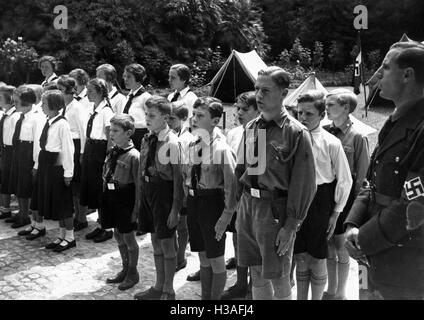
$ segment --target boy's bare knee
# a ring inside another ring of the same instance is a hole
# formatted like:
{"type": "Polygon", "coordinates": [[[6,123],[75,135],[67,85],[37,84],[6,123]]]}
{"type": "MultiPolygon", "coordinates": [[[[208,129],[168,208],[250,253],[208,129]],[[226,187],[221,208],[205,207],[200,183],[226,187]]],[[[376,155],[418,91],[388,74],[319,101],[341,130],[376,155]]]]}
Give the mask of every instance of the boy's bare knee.
{"type": "Polygon", "coordinates": [[[262,266],[260,265],[258,266],[251,266],[249,267],[251,276],[252,278],[252,285],[255,287],[263,287],[270,284],[270,280],[262,278],[262,266]]]}

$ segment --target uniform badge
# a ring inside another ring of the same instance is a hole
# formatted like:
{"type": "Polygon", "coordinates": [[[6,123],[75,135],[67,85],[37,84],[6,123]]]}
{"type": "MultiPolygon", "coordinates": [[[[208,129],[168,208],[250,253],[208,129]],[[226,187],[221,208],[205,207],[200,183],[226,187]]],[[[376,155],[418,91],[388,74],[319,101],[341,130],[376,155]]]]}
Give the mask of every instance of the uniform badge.
{"type": "Polygon", "coordinates": [[[412,179],[405,181],[404,186],[405,193],[408,199],[408,200],[412,200],[420,196],[424,196],[424,187],[419,176],[412,179]]]}

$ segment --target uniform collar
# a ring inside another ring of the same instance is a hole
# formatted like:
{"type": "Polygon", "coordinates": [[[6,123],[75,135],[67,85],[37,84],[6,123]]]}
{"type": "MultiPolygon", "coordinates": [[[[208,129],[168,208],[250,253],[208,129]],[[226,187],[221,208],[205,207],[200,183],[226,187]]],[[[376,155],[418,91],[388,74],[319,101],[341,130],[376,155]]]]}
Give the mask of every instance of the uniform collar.
{"type": "Polygon", "coordinates": [[[131,95],[131,94],[135,96],[140,90],[144,91],[145,90],[143,86],[141,85],[138,89],[134,91],[132,90],[130,90],[129,95],[131,95]]]}
{"type": "MultiPolygon", "coordinates": [[[[179,90],[180,97],[184,97],[188,92],[190,89],[188,85],[187,87],[186,87],[180,91],[179,90]]],[[[174,95],[179,91],[175,90],[174,93],[174,95]]]]}
{"type": "Polygon", "coordinates": [[[47,80],[46,82],[48,83],[52,81],[52,79],[56,78],[57,77],[56,73],[53,73],[47,80]]]}
{"type": "MultiPolygon", "coordinates": [[[[288,113],[284,106],[283,108],[282,106],[280,113],[278,114],[272,119],[269,121],[274,121],[278,126],[278,127],[282,128],[286,118],[288,117],[288,113]]],[[[260,120],[261,121],[267,122],[263,117],[262,113],[255,121],[257,124],[260,120]]]]}
{"type": "Polygon", "coordinates": [[[420,99],[413,101],[411,101],[406,104],[400,109],[396,108],[393,113],[391,117],[391,121],[394,122],[405,116],[412,116],[417,115],[421,113],[419,112],[423,110],[417,110],[417,114],[414,113],[416,112],[409,112],[414,109],[418,106],[421,106],[424,102],[424,98],[420,98],[420,99]]]}
{"type": "Polygon", "coordinates": [[[85,87],[77,96],[77,97],[81,97],[82,98],[86,97],[87,93],[87,88],[85,87]]]}
{"type": "MultiPolygon", "coordinates": [[[[345,122],[339,127],[338,128],[345,134],[349,131],[353,124],[353,123],[349,116],[345,122]]],[[[337,127],[334,124],[334,122],[332,122],[331,125],[333,127],[337,127]]]]}
{"type": "Polygon", "coordinates": [[[49,118],[48,120],[50,126],[55,120],[56,119],[61,116],[61,113],[59,113],[59,114],[52,118],[49,118]]]}
{"type": "Polygon", "coordinates": [[[95,112],[99,113],[107,104],[106,100],[102,100],[99,104],[95,110],[95,112]]]}

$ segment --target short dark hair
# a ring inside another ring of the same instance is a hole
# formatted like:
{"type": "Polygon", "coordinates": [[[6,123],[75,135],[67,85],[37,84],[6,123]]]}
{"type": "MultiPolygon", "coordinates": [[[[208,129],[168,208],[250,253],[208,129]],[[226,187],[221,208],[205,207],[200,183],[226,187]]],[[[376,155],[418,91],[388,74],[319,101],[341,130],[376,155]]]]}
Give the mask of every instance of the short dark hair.
{"type": "Polygon", "coordinates": [[[146,72],[145,68],[141,65],[136,63],[132,63],[132,64],[127,65],[124,70],[127,72],[132,74],[137,82],[141,83],[145,80],[146,76],[146,72]]]}
{"type": "Polygon", "coordinates": [[[59,90],[49,90],[45,92],[44,92],[41,98],[45,98],[47,102],[48,109],[51,110],[60,110],[64,108],[65,108],[65,102],[64,97],[61,91],[59,90]]]}
{"type": "Polygon", "coordinates": [[[53,71],[56,71],[56,65],[57,61],[55,57],[47,55],[42,57],[41,57],[38,62],[38,68],[41,68],[41,64],[44,62],[49,62],[52,67],[53,71]]]}
{"type": "Polygon", "coordinates": [[[89,81],[89,77],[88,73],[84,70],[79,68],[75,69],[73,69],[69,74],[69,76],[75,79],[78,85],[87,85],[88,81],[89,81]]]}
{"type": "Polygon", "coordinates": [[[152,95],[150,98],[149,97],[145,103],[145,104],[148,109],[152,109],[155,108],[163,115],[171,115],[172,110],[171,103],[164,97],[156,95],[152,95]]]}
{"type": "Polygon", "coordinates": [[[4,85],[0,86],[0,94],[2,94],[6,103],[10,105],[11,104],[13,104],[13,93],[16,88],[16,87],[9,85],[4,85]]]}
{"type": "Polygon", "coordinates": [[[15,94],[20,97],[19,98],[21,102],[22,106],[26,106],[27,107],[33,105],[36,101],[37,100],[35,92],[31,88],[26,85],[22,85],[15,89],[14,94],[15,94]]]}
{"type": "Polygon", "coordinates": [[[65,94],[74,94],[76,91],[76,80],[73,78],[67,75],[63,75],[61,76],[60,76],[57,82],[57,85],[61,85],[61,86],[65,87],[65,94]]]}
{"type": "Polygon", "coordinates": [[[236,104],[237,104],[241,103],[246,105],[249,107],[251,106],[255,109],[253,110],[258,110],[256,99],[256,96],[254,91],[247,91],[249,92],[244,92],[237,96],[236,100],[236,104]]]}
{"type": "Polygon", "coordinates": [[[172,114],[175,114],[180,120],[184,119],[188,117],[189,111],[188,107],[184,104],[178,104],[174,102],[172,104],[171,102],[172,108],[172,114]]]}
{"type": "Polygon", "coordinates": [[[424,84],[424,45],[418,42],[397,42],[390,47],[390,50],[395,49],[400,49],[400,51],[395,58],[394,61],[398,66],[400,68],[404,69],[409,67],[414,69],[416,82],[420,84],[424,84]]]}
{"type": "Polygon", "coordinates": [[[270,76],[273,81],[279,88],[284,89],[288,88],[290,84],[290,75],[288,72],[281,68],[277,66],[270,66],[263,69],[258,72],[258,76],[270,76]]]}
{"type": "Polygon", "coordinates": [[[36,100],[37,99],[36,103],[40,101],[43,91],[43,87],[41,85],[37,84],[27,84],[27,86],[31,88],[34,92],[36,96],[36,100]]]}
{"type": "Polygon", "coordinates": [[[190,70],[188,66],[184,64],[175,64],[170,67],[170,70],[176,70],[177,73],[180,79],[185,82],[186,86],[189,84],[190,76],[190,70]]]}
{"type": "Polygon", "coordinates": [[[221,117],[223,113],[223,106],[221,100],[218,99],[213,97],[205,96],[207,97],[199,97],[195,102],[193,106],[193,109],[199,108],[199,107],[207,109],[210,114],[212,118],[221,118],[221,117]]]}
{"type": "Polygon", "coordinates": [[[116,81],[117,77],[117,73],[115,67],[110,64],[102,64],[96,68],[96,72],[102,70],[104,71],[106,77],[106,81],[112,83],[116,81]]]}
{"type": "Polygon", "coordinates": [[[311,102],[312,102],[314,106],[318,111],[321,116],[325,111],[325,102],[324,97],[325,99],[325,94],[322,92],[318,90],[309,90],[305,93],[300,95],[298,99],[298,103],[311,102]]]}
{"type": "Polygon", "coordinates": [[[130,130],[134,132],[135,128],[134,122],[135,122],[134,118],[131,115],[127,114],[119,114],[114,116],[113,116],[110,121],[111,124],[121,127],[124,131],[128,131],[130,130]]]}

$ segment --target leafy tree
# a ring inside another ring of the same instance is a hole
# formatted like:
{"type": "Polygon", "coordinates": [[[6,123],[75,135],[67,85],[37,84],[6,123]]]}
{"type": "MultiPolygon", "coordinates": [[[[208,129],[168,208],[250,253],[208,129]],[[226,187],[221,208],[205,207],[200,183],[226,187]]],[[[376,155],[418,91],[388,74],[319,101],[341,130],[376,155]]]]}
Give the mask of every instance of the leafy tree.
{"type": "Polygon", "coordinates": [[[315,41],[314,45],[313,56],[313,67],[316,69],[321,69],[324,61],[324,49],[323,44],[319,41],[315,41]]]}

